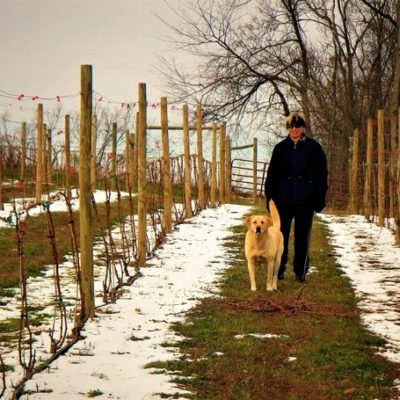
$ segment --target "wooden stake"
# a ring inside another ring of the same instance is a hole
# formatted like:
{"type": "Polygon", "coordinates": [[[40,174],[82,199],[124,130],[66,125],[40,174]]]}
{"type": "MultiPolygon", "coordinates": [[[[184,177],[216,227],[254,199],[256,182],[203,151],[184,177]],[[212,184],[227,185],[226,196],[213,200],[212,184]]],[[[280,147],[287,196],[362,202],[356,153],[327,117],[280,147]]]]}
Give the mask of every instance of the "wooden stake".
{"type": "Polygon", "coordinates": [[[81,93],[79,151],[80,151],[79,166],[79,199],[80,209],[79,211],[80,231],[81,279],[83,297],[82,301],[83,309],[82,313],[84,320],[94,317],[95,313],[93,266],[93,234],[92,230],[93,224],[92,210],[91,171],[91,135],[92,113],[92,66],[88,65],[81,65],[81,93]]]}
{"type": "Polygon", "coordinates": [[[67,196],[70,201],[71,199],[71,195],[72,179],[71,175],[72,175],[71,159],[70,146],[70,117],[69,115],[65,115],[64,122],[64,129],[65,151],[65,166],[66,182],[66,186],[67,196]]]}
{"type": "Polygon", "coordinates": [[[130,171],[131,171],[130,166],[130,145],[129,140],[130,142],[129,135],[129,130],[125,130],[125,161],[124,165],[125,171],[125,188],[126,192],[129,192],[130,180],[131,180],[130,171]]]}
{"type": "Polygon", "coordinates": [[[130,190],[133,191],[134,187],[135,179],[137,179],[137,169],[135,169],[135,165],[137,158],[135,154],[136,149],[135,142],[135,135],[136,134],[132,133],[129,136],[129,174],[130,178],[129,185],[130,190]]]}
{"type": "Polygon", "coordinates": [[[183,114],[183,131],[184,153],[184,177],[185,199],[184,198],[185,206],[185,218],[192,218],[192,208],[191,203],[192,199],[191,188],[191,179],[190,156],[190,137],[188,115],[188,107],[185,103],[182,110],[183,114]]]}
{"type": "Polygon", "coordinates": [[[358,185],[357,178],[358,174],[359,152],[359,128],[355,128],[352,140],[352,153],[350,173],[350,194],[349,213],[357,213],[358,205],[358,185]]]}
{"type": "Polygon", "coordinates": [[[43,186],[43,105],[38,103],[37,108],[37,129],[36,152],[36,176],[35,197],[36,203],[40,203],[42,194],[43,186]]]}
{"type": "Polygon", "coordinates": [[[115,121],[112,125],[112,135],[111,139],[112,139],[111,170],[112,190],[115,191],[117,187],[117,124],[115,121]]]}
{"type": "Polygon", "coordinates": [[[223,123],[220,127],[219,144],[219,186],[218,184],[219,190],[219,200],[221,204],[225,202],[225,126],[223,123]]]}
{"type": "Polygon", "coordinates": [[[135,129],[136,127],[135,134],[135,144],[134,148],[135,148],[134,167],[133,165],[134,170],[133,181],[136,182],[138,181],[138,159],[139,139],[139,112],[137,112],[136,115],[136,122],[135,129]]]}
{"type": "Polygon", "coordinates": [[[52,144],[51,129],[47,129],[47,136],[46,134],[47,142],[47,165],[46,169],[47,175],[47,184],[51,184],[52,182],[52,144]]]}
{"type": "Polygon", "coordinates": [[[369,117],[367,124],[367,136],[366,155],[366,159],[365,178],[364,185],[363,204],[364,216],[368,219],[370,218],[372,213],[371,202],[372,197],[371,194],[372,165],[373,159],[373,119],[369,117]]]}
{"type": "Polygon", "coordinates": [[[20,177],[20,181],[23,182],[25,181],[26,169],[26,122],[22,122],[21,125],[20,135],[21,145],[21,166],[20,177]]]}
{"type": "Polygon", "coordinates": [[[378,222],[379,226],[384,227],[385,205],[385,164],[384,153],[385,149],[384,140],[384,110],[380,109],[377,114],[378,120],[378,176],[378,222]]]}
{"type": "Polygon", "coordinates": [[[139,83],[138,89],[139,93],[139,113],[138,136],[138,241],[137,258],[139,267],[143,267],[146,266],[146,208],[146,149],[147,127],[147,108],[146,85],[143,83],[139,83]]]}
{"type": "Polygon", "coordinates": [[[165,232],[168,234],[172,232],[172,193],[171,170],[169,148],[168,125],[168,120],[167,101],[166,97],[161,97],[161,130],[162,136],[163,158],[163,178],[164,210],[164,218],[165,232]]]}
{"type": "Polygon", "coordinates": [[[47,186],[48,184],[48,173],[47,166],[48,168],[47,159],[47,142],[48,144],[47,137],[47,125],[43,123],[43,127],[42,146],[43,144],[42,151],[42,158],[43,178],[43,184],[47,186]]]}
{"type": "Polygon", "coordinates": [[[210,191],[210,206],[215,209],[216,203],[216,174],[217,168],[216,151],[217,131],[217,127],[216,123],[212,123],[212,140],[211,161],[211,170],[210,191]]]}
{"type": "Polygon", "coordinates": [[[230,204],[231,200],[231,141],[229,135],[227,135],[225,141],[225,177],[226,175],[225,182],[225,202],[230,204]]]}
{"type": "Polygon", "coordinates": [[[257,186],[257,174],[258,154],[258,147],[257,138],[253,138],[253,204],[257,204],[258,199],[257,186]]]}
{"type": "Polygon", "coordinates": [[[205,193],[204,174],[203,155],[202,132],[202,122],[203,118],[201,106],[202,105],[198,104],[196,110],[196,121],[197,143],[197,151],[198,167],[197,171],[198,175],[198,195],[199,209],[201,210],[205,209],[205,193]]]}

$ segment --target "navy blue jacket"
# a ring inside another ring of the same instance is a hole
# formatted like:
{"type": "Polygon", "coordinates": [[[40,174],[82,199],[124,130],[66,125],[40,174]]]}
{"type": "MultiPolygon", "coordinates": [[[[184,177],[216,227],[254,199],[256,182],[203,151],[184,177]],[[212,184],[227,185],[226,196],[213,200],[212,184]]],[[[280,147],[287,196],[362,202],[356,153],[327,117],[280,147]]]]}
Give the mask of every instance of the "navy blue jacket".
{"type": "Polygon", "coordinates": [[[265,192],[267,203],[270,199],[274,200],[278,207],[288,205],[305,205],[313,207],[315,211],[320,212],[325,206],[325,202],[326,192],[328,187],[327,180],[328,173],[326,156],[320,144],[315,140],[303,135],[296,144],[288,137],[277,144],[273,151],[268,169],[267,176],[265,183],[265,192]]]}

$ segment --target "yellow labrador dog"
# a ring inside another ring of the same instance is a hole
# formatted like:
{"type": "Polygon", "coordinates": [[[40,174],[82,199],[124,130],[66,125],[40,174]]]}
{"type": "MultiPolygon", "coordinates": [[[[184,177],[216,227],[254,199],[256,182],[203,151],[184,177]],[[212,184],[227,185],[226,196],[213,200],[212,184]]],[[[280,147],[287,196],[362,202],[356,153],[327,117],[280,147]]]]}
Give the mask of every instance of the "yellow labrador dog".
{"type": "Polygon", "coordinates": [[[253,215],[244,218],[244,222],[248,228],[245,239],[245,254],[247,259],[251,288],[252,291],[256,291],[255,270],[255,262],[260,261],[266,265],[267,273],[267,291],[277,290],[277,277],[283,251],[283,236],[280,230],[280,219],[278,211],[273,200],[270,200],[269,205],[271,216],[263,215],[253,215]]]}

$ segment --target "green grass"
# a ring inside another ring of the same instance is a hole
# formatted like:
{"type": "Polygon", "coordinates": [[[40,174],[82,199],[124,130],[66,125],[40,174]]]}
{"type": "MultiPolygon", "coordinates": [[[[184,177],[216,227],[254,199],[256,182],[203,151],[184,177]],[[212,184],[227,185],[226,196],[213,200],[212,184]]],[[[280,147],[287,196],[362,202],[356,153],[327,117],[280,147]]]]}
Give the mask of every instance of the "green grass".
{"type": "Polygon", "coordinates": [[[152,363],[147,366],[180,372],[176,382],[179,386],[192,392],[194,399],[231,400],[261,399],[282,400],[309,400],[394,399],[398,394],[393,387],[393,382],[398,373],[397,366],[377,355],[376,349],[385,341],[368,332],[361,324],[355,296],[348,280],[337,267],[327,240],[327,229],[317,220],[313,228],[311,262],[319,271],[309,274],[306,285],[295,282],[289,266],[286,280],[279,282],[279,292],[265,292],[266,275],[259,267],[257,273],[258,292],[250,292],[243,246],[245,227],[239,226],[232,229],[235,234],[226,241],[226,251],[234,255],[230,268],[224,273],[221,291],[222,297],[204,299],[195,309],[190,312],[186,321],[175,325],[174,330],[187,339],[172,345],[179,347],[182,355],[180,360],[152,363]],[[235,339],[235,334],[268,333],[281,335],[277,338],[263,339],[246,336],[242,339],[235,339]]]}

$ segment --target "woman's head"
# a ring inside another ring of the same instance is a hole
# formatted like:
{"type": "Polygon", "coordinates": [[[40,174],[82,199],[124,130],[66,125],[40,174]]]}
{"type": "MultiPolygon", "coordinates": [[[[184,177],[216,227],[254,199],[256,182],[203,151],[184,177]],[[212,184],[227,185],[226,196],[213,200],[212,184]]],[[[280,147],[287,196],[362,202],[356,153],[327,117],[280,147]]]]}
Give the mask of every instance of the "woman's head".
{"type": "Polygon", "coordinates": [[[286,127],[292,140],[297,140],[301,137],[305,130],[306,126],[305,119],[302,113],[297,112],[294,112],[290,113],[286,120],[286,127]]]}

